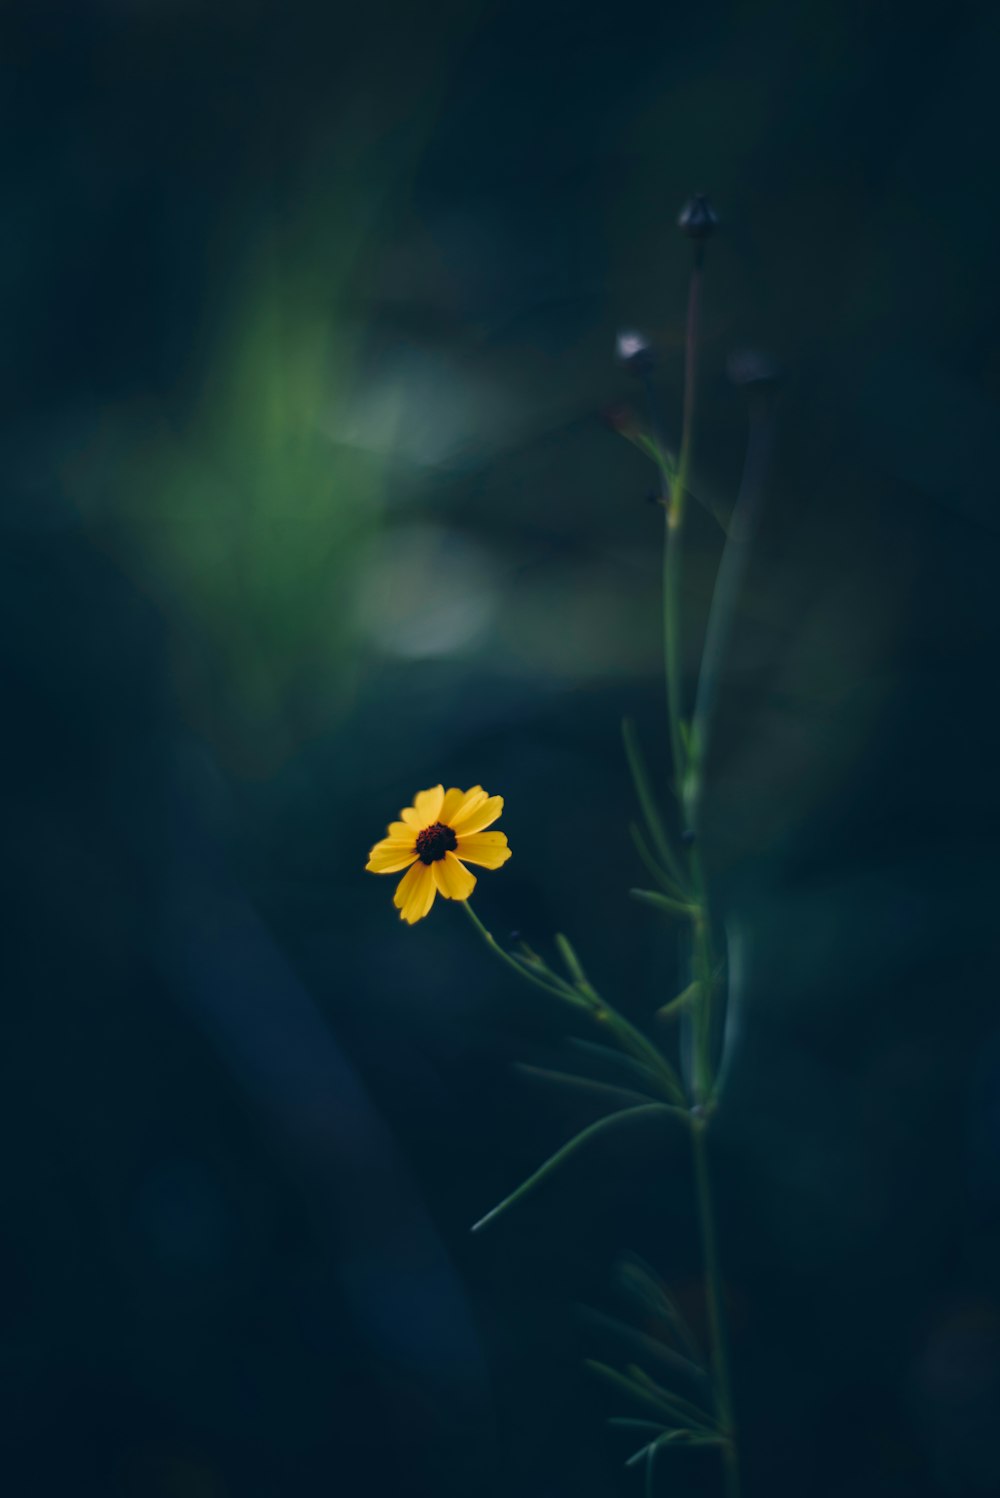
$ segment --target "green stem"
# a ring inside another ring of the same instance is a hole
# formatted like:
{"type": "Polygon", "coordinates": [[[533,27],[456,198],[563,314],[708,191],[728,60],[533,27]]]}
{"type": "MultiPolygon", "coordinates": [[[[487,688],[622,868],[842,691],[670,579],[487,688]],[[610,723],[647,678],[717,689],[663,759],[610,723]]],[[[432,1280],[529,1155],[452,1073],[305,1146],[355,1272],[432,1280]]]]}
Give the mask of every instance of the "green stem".
{"type": "Polygon", "coordinates": [[[693,959],[694,979],[699,985],[699,1001],[694,1011],[694,1089],[697,1102],[704,1104],[710,1096],[713,1082],[713,1013],[715,964],[713,960],[711,928],[701,863],[696,847],[692,847],[690,857],[691,879],[697,894],[698,905],[693,924],[693,959]]]}
{"type": "Polygon", "coordinates": [[[702,775],[721,670],[746,569],[752,540],[756,529],[769,454],[772,422],[770,404],[764,395],[751,402],[749,434],[742,478],[716,577],[705,636],[691,728],[691,762],[687,779],[686,815],[689,827],[697,827],[702,775]]]}
{"type": "Polygon", "coordinates": [[[550,995],[575,1003],[580,1007],[590,1008],[590,1005],[582,1001],[567,985],[557,984],[531,972],[527,967],[522,965],[500,946],[475,913],[468,900],[461,902],[466,914],[490,950],[521,978],[539,988],[550,995]]]}
{"type": "MultiPolygon", "coordinates": [[[[689,857],[691,897],[698,911],[694,919],[694,975],[701,992],[694,1011],[694,1091],[698,1105],[692,1116],[692,1150],[705,1275],[711,1362],[717,1414],[724,1440],[722,1449],[727,1498],[738,1498],[740,1484],[727,1354],[715,1219],[706,1140],[707,1117],[703,1105],[711,1095],[714,965],[705,884],[697,845],[693,845],[689,857]]],[[[693,443],[701,289],[703,269],[703,245],[697,245],[690,281],[687,316],[681,444],[667,510],[664,561],[664,641],[674,782],[688,828],[701,772],[705,715],[685,742],[683,730],[682,671],[680,636],[680,581],[684,509],[693,443]]]]}
{"type": "Polygon", "coordinates": [[[705,1118],[694,1118],[692,1132],[692,1143],[698,1211],[704,1258],[711,1362],[718,1420],[725,1439],[723,1458],[727,1498],[739,1498],[740,1482],[731,1396],[714,1210],[708,1160],[705,1118]]]}
{"type": "MultiPolygon", "coordinates": [[[[681,550],[681,524],[683,516],[683,501],[678,505],[674,499],[666,513],[666,540],[664,554],[663,589],[664,599],[664,650],[667,684],[667,698],[673,779],[676,795],[680,798],[684,777],[683,741],[681,733],[680,676],[681,666],[680,647],[679,593],[681,550]]],[[[674,493],[678,492],[675,484],[674,493]]]]}
{"type": "Polygon", "coordinates": [[[670,486],[669,502],[666,508],[666,537],[664,553],[664,647],[672,760],[675,789],[680,798],[685,775],[684,743],[681,728],[683,717],[680,634],[680,584],[683,519],[693,440],[702,264],[701,246],[696,251],[689,287],[685,353],[685,368],[681,442],[676,473],[670,486]]]}

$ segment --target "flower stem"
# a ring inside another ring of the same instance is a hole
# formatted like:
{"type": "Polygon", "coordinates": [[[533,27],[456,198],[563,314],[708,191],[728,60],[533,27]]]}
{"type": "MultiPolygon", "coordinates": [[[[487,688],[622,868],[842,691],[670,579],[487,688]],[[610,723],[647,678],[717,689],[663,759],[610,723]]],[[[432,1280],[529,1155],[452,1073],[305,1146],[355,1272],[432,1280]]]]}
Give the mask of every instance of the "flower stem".
{"type": "Polygon", "coordinates": [[[706,1139],[707,1119],[695,1118],[691,1129],[698,1212],[703,1250],[711,1363],[717,1416],[725,1441],[722,1451],[727,1498],[739,1498],[740,1481],[732,1406],[714,1212],[706,1139]]]}
{"type": "MultiPolygon", "coordinates": [[[[697,843],[690,846],[688,887],[696,913],[693,918],[693,968],[699,996],[693,1012],[692,1151],[705,1278],[711,1364],[717,1416],[724,1440],[722,1448],[727,1498],[739,1498],[740,1482],[730,1386],[716,1229],[706,1137],[710,1114],[704,1106],[711,1097],[713,1081],[713,1020],[715,971],[706,887],[697,843]]],[[[689,286],[686,334],[681,443],[667,507],[663,574],[664,648],[673,776],[686,830],[694,832],[707,715],[705,711],[685,737],[680,624],[680,587],[683,522],[693,440],[704,245],[699,243],[696,248],[689,286]]],[[[700,700],[704,710],[710,705],[718,655],[725,632],[725,618],[720,618],[713,634],[707,693],[700,700]]],[[[723,601],[723,616],[730,611],[736,587],[730,583],[723,601]]]]}
{"type": "Polygon", "coordinates": [[[710,728],[720,672],[753,537],[756,530],[770,447],[772,425],[769,401],[759,394],[751,403],[749,436],[740,487],[730,521],[710,607],[692,721],[686,810],[690,827],[696,827],[703,769],[708,746],[710,728]]]}
{"type": "Polygon", "coordinates": [[[689,286],[681,441],[676,472],[670,485],[669,500],[666,507],[666,528],[663,577],[664,645],[672,762],[675,789],[680,798],[685,775],[685,751],[681,725],[683,720],[680,624],[680,584],[683,520],[693,438],[703,256],[702,247],[697,246],[689,286]]]}
{"type": "Polygon", "coordinates": [[[550,981],[529,971],[527,967],[520,964],[500,946],[475,913],[470,902],[466,900],[462,904],[467,916],[491,951],[497,956],[522,979],[541,989],[548,994],[575,1002],[589,1008],[589,1004],[583,1004],[568,986],[556,980],[550,981]]]}

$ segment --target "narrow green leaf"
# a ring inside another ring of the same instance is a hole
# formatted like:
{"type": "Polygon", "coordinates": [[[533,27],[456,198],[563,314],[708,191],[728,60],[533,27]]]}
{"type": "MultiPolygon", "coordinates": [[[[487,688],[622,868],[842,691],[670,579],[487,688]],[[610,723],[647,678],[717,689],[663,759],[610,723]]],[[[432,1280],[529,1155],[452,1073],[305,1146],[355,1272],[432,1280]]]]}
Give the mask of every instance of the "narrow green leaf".
{"type": "Polygon", "coordinates": [[[624,719],[622,729],[626,758],[640,806],[657,855],[681,888],[686,888],[687,883],[680,865],[671,848],[650,782],[634,725],[630,719],[624,719]]]}
{"type": "Polygon", "coordinates": [[[655,1380],[638,1365],[629,1363],[625,1372],[635,1382],[661,1398],[665,1406],[671,1406],[674,1414],[679,1415],[702,1428],[711,1429],[716,1426],[715,1418],[711,1412],[671,1390],[666,1389],[655,1380]]]}
{"type": "Polygon", "coordinates": [[[728,979],[720,1060],[717,1075],[708,1102],[713,1109],[718,1103],[731,1070],[733,1059],[741,1039],[744,1000],[746,983],[745,970],[745,945],[741,928],[726,924],[728,979]]]}
{"type": "Polygon", "coordinates": [[[629,892],[632,897],[640,902],[692,921],[699,915],[700,911],[697,905],[675,900],[660,892],[636,888],[632,888],[629,892]]]}
{"type": "Polygon", "coordinates": [[[658,1095],[668,1097],[674,1105],[686,1108],[686,1098],[681,1084],[668,1060],[646,1036],[610,1006],[604,1005],[593,1010],[594,1019],[606,1026],[619,1045],[619,1051],[603,1046],[599,1047],[574,1037],[571,1042],[578,1046],[589,1046],[591,1050],[601,1049],[612,1055],[621,1055],[623,1063],[628,1058],[643,1068],[651,1079],[658,1095]]]}
{"type": "Polygon", "coordinates": [[[662,470],[669,480],[673,471],[673,460],[668,450],[661,447],[654,439],[643,433],[639,432],[631,439],[636,447],[642,451],[662,470]]]}
{"type": "Polygon", "coordinates": [[[625,1100],[634,1104],[644,1104],[654,1100],[647,1094],[575,1074],[554,1069],[543,1068],[527,1063],[516,1062],[513,1068],[521,1074],[546,1081],[553,1082],[605,1100],[625,1100]]]}
{"type": "MultiPolygon", "coordinates": [[[[673,1444],[694,1447],[720,1446],[725,1444],[725,1438],[721,1436],[683,1428],[677,1428],[665,1432],[659,1437],[634,1453],[625,1462],[626,1467],[632,1467],[645,1458],[649,1461],[652,1456],[665,1446],[673,1444]]],[[[647,1488],[647,1492],[651,1492],[651,1488],[647,1488]]]]}
{"type": "Polygon", "coordinates": [[[681,1428],[673,1428],[654,1440],[649,1442],[626,1459],[625,1466],[630,1469],[645,1461],[647,1465],[647,1480],[646,1493],[651,1495],[653,1490],[649,1480],[649,1475],[655,1455],[665,1444],[691,1444],[687,1438],[698,1436],[696,1432],[681,1428]]]}
{"type": "Polygon", "coordinates": [[[568,939],[561,933],[557,933],[554,939],[561,956],[573,982],[589,990],[589,983],[576,954],[568,939]]]}
{"type": "Polygon", "coordinates": [[[552,1156],[517,1189],[472,1226],[471,1232],[479,1231],[548,1178],[563,1162],[598,1134],[610,1130],[626,1120],[635,1120],[640,1116],[651,1117],[655,1114],[669,1114],[676,1111],[665,1104],[648,1103],[640,1106],[618,1111],[599,1120],[582,1130],[552,1156]]]}
{"type": "Polygon", "coordinates": [[[653,1270],[637,1254],[629,1253],[622,1256],[617,1265],[616,1276],[619,1286],[649,1312],[664,1319],[697,1366],[705,1367],[705,1357],[689,1325],[653,1270]]]}
{"type": "Polygon", "coordinates": [[[639,825],[633,822],[629,826],[629,831],[640,860],[649,873],[667,893],[683,899],[684,890],[660,865],[656,860],[639,825]]]}
{"type": "Polygon", "coordinates": [[[505,954],[518,970],[538,986],[543,987],[554,996],[581,1008],[589,1010],[592,1006],[557,974],[551,972],[543,962],[534,958],[528,958],[517,952],[511,952],[505,954]]]}
{"type": "Polygon", "coordinates": [[[666,1433],[667,1428],[662,1423],[630,1417],[609,1417],[607,1423],[617,1428],[649,1431],[658,1434],[666,1433]]]}
{"type": "Polygon", "coordinates": [[[644,1084],[647,1088],[652,1087],[655,1094],[662,1095],[661,1079],[658,1072],[645,1062],[632,1055],[610,1046],[571,1035],[567,1040],[567,1044],[597,1062],[614,1067],[626,1072],[635,1080],[644,1084]]]}
{"type": "Polygon", "coordinates": [[[670,1413],[664,1409],[662,1401],[652,1393],[609,1366],[593,1359],[585,1359],[585,1366],[590,1370],[621,1391],[627,1393],[629,1397],[654,1409],[661,1414],[670,1413]]]}
{"type": "Polygon", "coordinates": [[[640,1371],[631,1366],[627,1373],[623,1373],[599,1361],[588,1359],[584,1365],[620,1390],[628,1393],[630,1397],[653,1408],[673,1422],[679,1420],[693,1423],[697,1429],[711,1430],[711,1416],[707,1417],[687,1401],[669,1394],[648,1378],[639,1378],[634,1375],[640,1371]]]}
{"type": "Polygon", "coordinates": [[[612,1334],[633,1350],[654,1359],[672,1372],[689,1379],[700,1387],[705,1387],[708,1375],[701,1364],[679,1353],[658,1338],[620,1319],[586,1306],[582,1306],[578,1309],[592,1326],[612,1334]]]}
{"type": "Polygon", "coordinates": [[[701,990],[701,984],[696,980],[673,999],[659,1008],[656,1012],[656,1018],[661,1021],[672,1019],[685,1009],[694,1007],[698,1000],[701,990]]]}

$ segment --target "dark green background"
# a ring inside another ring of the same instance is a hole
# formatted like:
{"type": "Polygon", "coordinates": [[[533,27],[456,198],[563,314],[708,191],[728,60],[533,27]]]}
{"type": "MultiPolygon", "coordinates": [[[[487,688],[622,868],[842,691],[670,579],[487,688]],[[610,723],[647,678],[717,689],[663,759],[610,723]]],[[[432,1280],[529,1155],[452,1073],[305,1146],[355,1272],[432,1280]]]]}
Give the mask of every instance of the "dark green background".
{"type": "MultiPolygon", "coordinates": [[[[634,393],[611,357],[616,328],[638,323],[660,342],[665,422],[675,433],[688,250],[673,222],[691,189],[709,189],[725,223],[709,257],[695,488],[726,506],[740,473],[746,409],[724,374],[733,348],[764,347],[787,369],[766,512],[724,682],[704,844],[718,910],[746,932],[750,957],[745,1026],[717,1136],[717,1179],[747,1493],[903,1498],[996,1491],[1000,1339],[1000,1036],[996,1015],[996,630],[1000,204],[994,95],[1000,27],[994,6],[694,5],[200,3],[196,0],[40,0],[2,10],[2,317],[5,900],[0,1261],[0,1475],[5,1493],[120,1498],[310,1498],[313,1494],[602,1498],[639,1492],[603,1416],[625,1411],[581,1372],[584,1354],[616,1352],[579,1320],[578,1303],[605,1305],[617,1250],[640,1249],[699,1318],[698,1251],[684,1142],[640,1129],[599,1146],[486,1236],[467,1228],[590,1113],[510,1072],[511,1059],[557,1057],[565,1018],[493,965],[455,908],[403,930],[389,905],[392,882],[363,874],[366,849],[416,789],[443,779],[503,793],[514,860],[476,892],[482,918],[542,945],[563,928],[633,1018],[648,1016],[678,981],[672,933],[625,895],[639,875],[625,829],[633,808],[617,734],[627,711],[664,764],[658,609],[660,512],[642,502],[653,477],[597,413],[634,393]]],[[[692,667],[719,546],[714,527],[695,512],[684,588],[692,667]]],[[[660,1464],[662,1493],[714,1493],[715,1465],[680,1456],[660,1464]]]]}

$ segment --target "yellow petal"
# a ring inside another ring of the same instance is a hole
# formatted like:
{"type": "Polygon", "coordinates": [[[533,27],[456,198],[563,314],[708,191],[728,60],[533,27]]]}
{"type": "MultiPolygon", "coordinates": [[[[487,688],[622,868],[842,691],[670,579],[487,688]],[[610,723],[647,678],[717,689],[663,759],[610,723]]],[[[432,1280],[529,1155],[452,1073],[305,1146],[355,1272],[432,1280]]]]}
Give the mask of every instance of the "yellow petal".
{"type": "Polygon", "coordinates": [[[462,816],[470,807],[485,799],[486,794],[479,785],[467,791],[463,791],[456,788],[449,790],[442,807],[441,820],[450,826],[454,827],[456,820],[462,816]]]}
{"type": "Polygon", "coordinates": [[[417,855],[412,842],[406,844],[389,839],[385,839],[374,845],[370,851],[366,870],[375,873],[392,873],[408,867],[415,859],[417,855]]]}
{"type": "Polygon", "coordinates": [[[451,811],[448,824],[454,828],[477,807],[483,804],[487,798],[487,794],[480,786],[476,786],[463,794],[460,805],[455,809],[451,811]]]}
{"type": "Polygon", "coordinates": [[[458,837],[456,852],[457,857],[466,861],[492,869],[498,868],[512,856],[504,832],[494,831],[469,835],[465,834],[458,837]]]}
{"type": "Polygon", "coordinates": [[[450,825],[450,819],[466,801],[468,793],[456,787],[452,787],[446,793],[439,816],[439,820],[446,825],[450,825]]]}
{"type": "Polygon", "coordinates": [[[449,851],[443,859],[435,860],[430,866],[437,889],[446,899],[467,900],[475,887],[476,879],[459,861],[455,854],[449,851]]]}
{"type": "Polygon", "coordinates": [[[442,784],[427,790],[418,792],[414,799],[413,806],[405,809],[400,814],[403,821],[416,830],[421,830],[439,820],[441,807],[444,799],[444,790],[442,784]]]}
{"type": "Polygon", "coordinates": [[[410,868],[398,885],[394,895],[394,903],[400,910],[401,919],[411,925],[426,916],[434,902],[436,889],[430,866],[418,861],[410,868]]]}
{"type": "Polygon", "coordinates": [[[415,841],[415,829],[403,821],[394,821],[388,825],[387,831],[389,839],[405,841],[413,845],[415,841]]]}
{"type": "Polygon", "coordinates": [[[467,803],[462,809],[458,817],[450,824],[459,837],[476,833],[488,827],[499,818],[503,811],[504,801],[500,795],[481,799],[472,804],[467,803]]]}

